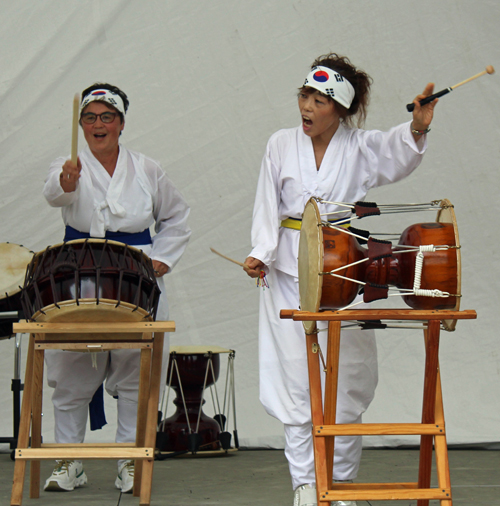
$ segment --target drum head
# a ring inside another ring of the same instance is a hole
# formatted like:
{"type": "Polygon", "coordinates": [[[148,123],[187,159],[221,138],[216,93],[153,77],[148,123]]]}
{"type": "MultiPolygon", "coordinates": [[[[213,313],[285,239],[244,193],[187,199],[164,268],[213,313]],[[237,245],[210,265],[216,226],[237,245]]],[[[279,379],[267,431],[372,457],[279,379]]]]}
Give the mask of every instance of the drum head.
{"type": "Polygon", "coordinates": [[[17,244],[5,243],[0,243],[0,299],[19,291],[24,282],[27,266],[33,258],[34,253],[26,248],[17,244]]]}
{"type": "MultiPolygon", "coordinates": [[[[457,222],[453,204],[447,199],[443,199],[441,202],[441,209],[438,211],[436,221],[440,223],[452,223],[454,228],[457,260],[457,295],[461,295],[461,253],[457,222]]],[[[442,324],[445,330],[450,331],[454,331],[456,326],[457,320],[443,320],[442,324]]],[[[457,296],[456,299],[456,306],[452,309],[459,312],[460,306],[460,301],[461,297],[457,296]]]]}
{"type": "MultiPolygon", "coordinates": [[[[100,299],[98,305],[95,299],[79,299],[77,304],[75,300],[64,301],[44,307],[42,311],[35,313],[32,318],[35,322],[64,323],[90,323],[137,322],[152,321],[152,317],[148,312],[141,308],[137,308],[131,304],[122,301],[117,307],[117,300],[100,299]]],[[[71,339],[78,340],[98,341],[104,339],[118,339],[135,340],[143,338],[141,333],[115,334],[98,333],[86,334],[71,333],[71,339]]],[[[52,334],[46,333],[44,339],[51,340],[68,340],[68,334],[52,334]]]]}
{"type": "MultiPolygon", "coordinates": [[[[299,282],[300,307],[302,311],[315,312],[319,312],[323,282],[323,276],[319,274],[323,272],[323,233],[321,223],[321,218],[317,204],[314,199],[310,199],[305,208],[302,219],[302,224],[300,233],[298,262],[299,282]]],[[[303,326],[307,335],[314,332],[316,328],[316,321],[303,321],[303,326]]]]}

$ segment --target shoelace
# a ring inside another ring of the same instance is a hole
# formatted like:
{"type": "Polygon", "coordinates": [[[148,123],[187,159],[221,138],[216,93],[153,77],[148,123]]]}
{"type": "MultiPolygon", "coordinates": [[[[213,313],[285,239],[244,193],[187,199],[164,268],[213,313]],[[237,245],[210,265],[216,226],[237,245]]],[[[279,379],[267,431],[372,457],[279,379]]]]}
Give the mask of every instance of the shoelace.
{"type": "Polygon", "coordinates": [[[61,473],[65,472],[69,474],[69,467],[73,462],[74,461],[69,461],[62,459],[64,460],[57,460],[57,465],[54,469],[53,473],[61,473]]]}
{"type": "Polygon", "coordinates": [[[130,476],[133,477],[134,477],[134,470],[135,472],[134,462],[135,461],[131,460],[127,462],[126,462],[122,469],[123,472],[123,469],[127,468],[130,476]]]}

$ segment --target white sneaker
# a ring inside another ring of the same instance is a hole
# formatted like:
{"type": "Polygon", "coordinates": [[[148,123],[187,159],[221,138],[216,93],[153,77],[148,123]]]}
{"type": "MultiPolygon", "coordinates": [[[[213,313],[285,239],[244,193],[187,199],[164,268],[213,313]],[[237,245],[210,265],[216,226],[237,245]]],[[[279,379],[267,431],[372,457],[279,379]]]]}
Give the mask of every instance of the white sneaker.
{"type": "Polygon", "coordinates": [[[87,483],[87,477],[83,468],[82,462],[78,460],[73,461],[63,460],[56,460],[57,464],[53,471],[51,476],[46,480],[44,488],[45,491],[71,491],[87,483]]]}
{"type": "Polygon", "coordinates": [[[124,493],[131,493],[133,489],[134,479],[134,460],[127,460],[118,466],[118,475],[115,481],[115,486],[124,493]]]}
{"type": "Polygon", "coordinates": [[[317,499],[316,488],[315,484],[305,484],[296,488],[294,492],[294,499],[293,506],[317,506],[317,499]]]}

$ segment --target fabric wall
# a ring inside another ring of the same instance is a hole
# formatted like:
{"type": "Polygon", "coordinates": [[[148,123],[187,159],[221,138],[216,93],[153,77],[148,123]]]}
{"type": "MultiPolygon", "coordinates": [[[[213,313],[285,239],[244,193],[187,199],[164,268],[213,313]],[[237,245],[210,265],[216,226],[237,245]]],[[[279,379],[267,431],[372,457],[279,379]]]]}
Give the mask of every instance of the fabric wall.
{"type": "MultiPolygon", "coordinates": [[[[500,4],[494,0],[471,2],[464,0],[378,0],[275,0],[271,2],[248,0],[145,0],[56,0],[1,2],[0,80],[0,241],[21,244],[35,252],[62,241],[63,227],[59,210],[50,208],[40,194],[50,161],[70,152],[72,96],[96,81],[109,81],[125,90],[131,102],[121,142],[158,160],[192,206],[192,238],[183,259],[167,279],[172,318],[178,325],[172,344],[212,344],[236,350],[236,393],[240,444],[253,447],[283,447],[281,424],[266,415],[258,401],[257,289],[238,267],[211,254],[210,245],[242,262],[250,250],[250,229],[254,194],[261,160],[267,139],[277,129],[299,125],[296,92],[316,56],[332,51],[347,55],[374,78],[367,128],[385,129],[411,119],[404,106],[432,80],[439,91],[481,71],[489,64],[500,66],[500,4]]],[[[478,320],[460,322],[455,333],[442,334],[440,356],[449,443],[455,444],[500,442],[500,360],[497,334],[499,257],[497,244],[498,234],[499,76],[485,76],[443,97],[436,110],[428,151],[420,168],[408,180],[373,192],[368,198],[384,203],[428,201],[448,197],[455,205],[463,250],[463,307],[478,310],[478,320]]],[[[418,421],[422,394],[423,342],[420,331],[382,331],[378,335],[381,384],[364,421],[418,421]]],[[[14,340],[0,341],[0,399],[5,407],[0,415],[4,432],[11,426],[11,392],[14,340]]],[[[407,215],[373,225],[379,231],[400,231],[421,218],[407,215]]],[[[44,399],[44,440],[52,441],[53,421],[48,387],[44,399]]],[[[414,443],[414,438],[366,438],[365,445],[392,445],[414,443]]],[[[112,440],[114,423],[103,431],[89,435],[89,440],[112,440]]],[[[107,398],[108,418],[112,422],[114,401],[107,398]]],[[[23,363],[28,340],[23,338],[23,363]]]]}

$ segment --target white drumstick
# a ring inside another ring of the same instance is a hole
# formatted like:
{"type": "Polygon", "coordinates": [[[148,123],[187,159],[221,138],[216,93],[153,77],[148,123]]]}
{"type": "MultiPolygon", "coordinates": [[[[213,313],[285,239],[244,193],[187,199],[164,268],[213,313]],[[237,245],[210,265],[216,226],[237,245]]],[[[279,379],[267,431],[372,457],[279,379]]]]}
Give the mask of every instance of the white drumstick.
{"type": "Polygon", "coordinates": [[[245,268],[246,266],[242,263],[224,255],[217,251],[211,247],[210,250],[214,253],[225,259],[238,265],[245,268]]]}
{"type": "Polygon", "coordinates": [[[73,104],[73,110],[72,129],[72,133],[71,156],[71,160],[76,166],[77,162],[78,136],[79,105],[80,97],[78,93],[74,95],[73,104]]]}
{"type": "MultiPolygon", "coordinates": [[[[420,105],[424,105],[431,102],[435,99],[440,97],[450,92],[456,88],[482,76],[486,74],[493,74],[495,71],[494,66],[488,65],[485,70],[469,78],[439,92],[429,96],[419,101],[420,105]]],[[[414,103],[406,105],[408,112],[412,112],[414,109],[414,103]]]]}

